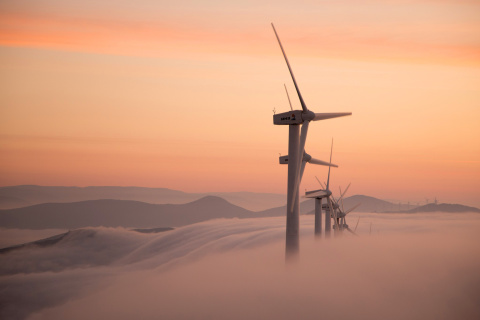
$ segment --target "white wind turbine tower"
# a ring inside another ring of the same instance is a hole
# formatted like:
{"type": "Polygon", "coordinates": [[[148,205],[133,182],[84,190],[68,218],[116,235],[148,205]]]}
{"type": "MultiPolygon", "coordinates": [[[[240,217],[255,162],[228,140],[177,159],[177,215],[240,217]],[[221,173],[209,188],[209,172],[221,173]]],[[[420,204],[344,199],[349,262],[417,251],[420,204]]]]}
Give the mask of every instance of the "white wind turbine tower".
{"type": "Polygon", "coordinates": [[[299,187],[301,180],[301,160],[303,158],[308,128],[310,121],[316,121],[350,115],[352,113],[315,113],[307,109],[306,105],[301,94],[288,60],[280,40],[272,22],[272,27],[286,62],[297,92],[303,110],[294,110],[287,112],[273,115],[273,121],[275,125],[289,125],[289,142],[288,153],[289,157],[288,166],[287,204],[286,241],[286,259],[292,258],[298,255],[299,247],[299,187]],[[300,135],[300,124],[302,126],[300,135]]]}

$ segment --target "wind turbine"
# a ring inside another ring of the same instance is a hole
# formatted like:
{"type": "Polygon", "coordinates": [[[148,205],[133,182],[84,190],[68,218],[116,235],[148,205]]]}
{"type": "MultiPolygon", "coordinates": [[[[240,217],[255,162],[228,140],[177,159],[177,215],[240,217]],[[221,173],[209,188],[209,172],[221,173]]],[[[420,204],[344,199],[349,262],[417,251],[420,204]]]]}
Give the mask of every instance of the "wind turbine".
{"type": "Polygon", "coordinates": [[[289,125],[289,142],[288,153],[289,157],[288,166],[287,201],[286,242],[286,258],[288,259],[297,256],[299,251],[299,187],[301,180],[301,163],[303,158],[308,129],[310,121],[316,121],[351,115],[351,113],[314,113],[308,109],[303,99],[296,81],[291,67],[273,23],[272,27],[280,47],[296,89],[301,104],[302,110],[294,110],[278,114],[274,114],[273,119],[274,125],[289,125]],[[300,135],[300,124],[302,126],[300,135]]]}
{"type": "MultiPolygon", "coordinates": [[[[344,210],[343,199],[350,186],[350,183],[343,192],[340,187],[340,196],[338,200],[335,199],[330,188],[330,168],[329,166],[328,179],[325,187],[317,177],[316,178],[320,185],[323,189],[306,192],[305,197],[315,199],[315,236],[317,237],[321,236],[321,215],[322,208],[325,209],[325,235],[326,237],[330,236],[331,224],[331,219],[334,218],[334,232],[341,231],[345,229],[354,234],[356,233],[350,229],[346,223],[346,215],[351,212],[361,204],[358,204],[346,211],[344,210]],[[327,198],[327,205],[322,207],[322,199],[327,198]]],[[[330,162],[332,158],[333,142],[333,138],[331,147],[330,162]]]]}
{"type": "MultiPolygon", "coordinates": [[[[315,235],[321,235],[321,214],[322,198],[328,197],[331,193],[329,190],[329,193],[323,193],[316,196],[315,210],[315,235]]],[[[308,154],[305,151],[302,158],[300,174],[300,180],[302,179],[305,167],[307,162],[312,164],[336,167],[339,167],[335,164],[331,164],[331,154],[330,157],[330,162],[327,162],[313,158],[308,154]]],[[[280,155],[279,160],[279,164],[288,164],[289,159],[289,155],[283,156],[280,155]]],[[[286,86],[285,87],[287,95],[290,105],[291,109],[293,110],[286,86]]],[[[332,141],[332,147],[333,145],[333,139],[332,141]]],[[[306,194],[310,193],[306,191],[306,194]]],[[[318,178],[316,179],[320,182],[318,178]]]]}
{"type": "MultiPolygon", "coordinates": [[[[328,195],[321,194],[315,197],[316,201],[315,206],[315,230],[316,230],[315,234],[321,234],[321,214],[322,198],[328,197],[328,195]]],[[[300,175],[300,180],[302,179],[304,171],[305,166],[307,162],[313,164],[336,167],[339,167],[335,164],[334,164],[313,158],[308,154],[305,151],[302,160],[300,175]]],[[[280,156],[279,159],[280,164],[288,164],[289,157],[288,156],[280,156]]],[[[305,193],[308,194],[308,192],[305,193]]],[[[318,191],[320,190],[315,190],[318,191]]]]}
{"type": "MultiPolygon", "coordinates": [[[[321,224],[322,208],[326,209],[325,210],[325,236],[328,237],[330,236],[331,226],[331,219],[333,218],[336,225],[338,221],[336,217],[336,209],[338,209],[338,205],[332,195],[332,191],[329,189],[330,183],[330,167],[336,165],[330,165],[329,168],[327,182],[325,186],[321,183],[319,179],[316,177],[317,180],[323,189],[306,192],[305,197],[315,199],[315,236],[320,238],[322,225],[321,224]],[[327,205],[324,207],[322,207],[322,201],[325,197],[327,201],[327,205]]],[[[331,162],[333,150],[333,138],[332,141],[330,157],[330,162],[331,162]]]]}
{"type": "MultiPolygon", "coordinates": [[[[338,206],[337,217],[338,220],[339,218],[339,230],[342,231],[345,229],[355,235],[358,235],[353,231],[351,230],[346,222],[346,216],[360,205],[362,204],[360,203],[359,203],[353,207],[345,211],[343,203],[343,198],[347,191],[350,186],[350,183],[342,194],[341,188],[339,188],[340,192],[340,197],[337,203],[340,202],[341,206],[338,206]]],[[[358,227],[358,223],[357,221],[357,225],[358,227]]]]}

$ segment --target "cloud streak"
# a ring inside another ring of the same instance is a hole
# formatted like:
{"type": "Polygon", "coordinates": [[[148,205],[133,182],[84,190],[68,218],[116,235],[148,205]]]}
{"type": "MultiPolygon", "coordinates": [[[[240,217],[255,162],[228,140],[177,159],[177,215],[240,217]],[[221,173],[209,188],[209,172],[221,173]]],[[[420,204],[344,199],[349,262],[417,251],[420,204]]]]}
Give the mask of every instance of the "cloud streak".
{"type": "MultiPolygon", "coordinates": [[[[202,54],[245,54],[259,56],[277,54],[271,50],[271,42],[267,40],[268,21],[264,21],[267,13],[262,6],[248,5],[240,6],[250,17],[247,23],[239,18],[237,8],[225,5],[218,8],[218,3],[206,4],[206,8],[190,3],[188,11],[180,6],[153,5],[149,12],[134,8],[126,8],[115,3],[116,12],[102,7],[92,8],[87,4],[74,10],[67,4],[61,4],[62,10],[24,9],[6,5],[0,14],[1,28],[0,44],[6,46],[30,47],[124,55],[179,57],[186,51],[202,54]],[[210,22],[212,18],[220,19],[222,28],[210,22]]],[[[449,3],[441,5],[433,3],[386,4],[375,1],[360,5],[348,2],[318,6],[310,3],[302,4],[310,10],[299,12],[285,3],[279,6],[279,11],[288,11],[293,15],[284,29],[285,42],[294,43],[300,54],[350,59],[419,61],[426,63],[476,63],[480,54],[480,45],[476,33],[480,22],[470,12],[479,8],[475,3],[460,5],[449,3]]],[[[282,21],[287,20],[280,14],[277,18],[282,21]]]]}

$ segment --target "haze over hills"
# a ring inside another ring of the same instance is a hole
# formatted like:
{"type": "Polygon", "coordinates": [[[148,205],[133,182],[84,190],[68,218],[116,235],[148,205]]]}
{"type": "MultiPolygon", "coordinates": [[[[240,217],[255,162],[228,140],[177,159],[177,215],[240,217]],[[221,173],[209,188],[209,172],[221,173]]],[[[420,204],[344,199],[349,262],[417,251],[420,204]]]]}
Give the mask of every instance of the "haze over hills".
{"type": "Polygon", "coordinates": [[[217,196],[225,199],[231,203],[253,211],[258,211],[268,209],[286,203],[286,195],[270,193],[236,192],[188,193],[181,191],[164,188],[103,186],[77,187],[51,186],[21,185],[19,186],[12,186],[0,187],[0,209],[9,209],[22,207],[45,203],[57,203],[76,202],[90,200],[110,199],[121,200],[132,200],[155,204],[180,204],[194,201],[209,195],[217,196]]]}
{"type": "MultiPolygon", "coordinates": [[[[107,199],[122,200],[131,200],[155,204],[181,204],[194,201],[209,195],[218,196],[233,204],[251,211],[273,210],[286,205],[286,195],[270,193],[236,192],[188,193],[181,191],[164,188],[122,187],[109,186],[75,187],[22,185],[18,186],[0,187],[0,209],[8,209],[29,206],[44,203],[60,203],[107,199]]],[[[377,212],[412,209],[416,206],[400,205],[396,204],[368,196],[356,195],[344,199],[344,205],[351,208],[358,203],[362,204],[354,211],[361,212],[377,212]]],[[[311,208],[302,210],[301,213],[306,213],[314,209],[314,201],[302,201],[306,203],[311,203],[311,208]]]]}
{"type": "Polygon", "coordinates": [[[480,213],[480,209],[474,207],[466,206],[459,204],[451,204],[443,203],[439,204],[433,203],[429,203],[429,204],[405,211],[399,211],[399,213],[412,213],[435,212],[447,212],[451,213],[462,212],[473,212],[480,213]]]}
{"type": "MultiPolygon", "coordinates": [[[[24,229],[72,229],[86,227],[95,227],[99,226],[110,227],[142,228],[163,227],[177,227],[213,219],[248,218],[255,218],[285,216],[286,208],[282,206],[256,212],[248,210],[230,203],[222,198],[213,196],[208,196],[185,204],[151,204],[137,201],[105,199],[66,203],[45,203],[26,207],[0,210],[0,227],[24,229]]],[[[301,203],[300,210],[301,214],[305,214],[314,209],[314,201],[309,199],[301,203]]]]}
{"type": "MultiPolygon", "coordinates": [[[[223,198],[212,196],[207,196],[197,200],[181,204],[155,204],[131,200],[102,199],[60,203],[44,203],[26,207],[0,210],[0,227],[26,229],[71,229],[102,226],[107,227],[144,228],[163,227],[178,227],[212,219],[247,218],[284,216],[286,212],[285,206],[278,206],[262,211],[252,211],[231,203],[223,198]]],[[[356,195],[343,199],[345,211],[361,202],[355,212],[426,212],[435,211],[458,212],[479,212],[477,208],[446,204],[420,207],[416,211],[411,206],[394,204],[386,201],[363,195],[356,195]],[[399,211],[403,208],[410,210],[399,211]]],[[[94,189],[82,188],[84,197],[98,188],[100,196],[112,195],[112,190],[117,191],[116,196],[133,196],[137,190],[144,198],[148,192],[152,192],[151,197],[160,189],[165,199],[169,196],[185,199],[191,195],[174,190],[164,189],[109,187],[89,187],[94,189]]],[[[59,196],[65,194],[69,200],[72,196],[78,196],[77,189],[72,192],[68,187],[52,187],[18,186],[25,196],[36,201],[49,198],[59,189],[59,196]]],[[[300,203],[300,214],[311,214],[314,210],[314,202],[311,198],[300,203]]],[[[249,193],[247,196],[251,198],[255,195],[259,200],[264,194],[249,193]]],[[[243,193],[229,193],[241,197],[243,193]]],[[[9,187],[11,191],[16,187],[9,187]]],[[[240,201],[246,201],[245,197],[240,201]]]]}
{"type": "Polygon", "coordinates": [[[360,203],[360,206],[353,211],[358,212],[384,212],[398,210],[408,210],[413,208],[417,206],[411,205],[394,203],[372,197],[364,195],[354,195],[344,199],[344,206],[346,210],[360,203]]]}
{"type": "Polygon", "coordinates": [[[247,218],[256,217],[261,215],[234,205],[219,197],[209,196],[186,204],[151,204],[137,201],[125,200],[95,200],[67,203],[48,203],[20,208],[0,210],[0,227],[27,229],[70,229],[101,226],[108,227],[144,228],[161,227],[176,227],[218,218],[247,218]]]}
{"type": "MultiPolygon", "coordinates": [[[[344,199],[343,202],[345,210],[346,210],[360,204],[353,212],[386,212],[390,211],[399,210],[399,205],[383,200],[368,196],[362,195],[354,195],[344,199]]],[[[308,209],[308,214],[314,214],[314,205],[313,200],[308,209]]],[[[400,208],[409,209],[416,207],[412,205],[402,204],[401,203],[400,208]]]]}

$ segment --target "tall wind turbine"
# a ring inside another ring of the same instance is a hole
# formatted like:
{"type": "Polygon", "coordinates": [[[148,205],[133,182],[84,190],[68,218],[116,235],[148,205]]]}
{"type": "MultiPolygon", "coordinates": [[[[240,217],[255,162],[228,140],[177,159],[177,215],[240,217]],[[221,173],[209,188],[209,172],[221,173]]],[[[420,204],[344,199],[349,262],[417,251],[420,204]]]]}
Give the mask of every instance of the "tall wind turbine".
{"type": "Polygon", "coordinates": [[[306,105],[301,94],[288,60],[278,35],[272,22],[272,27],[284,57],[296,89],[302,108],[302,110],[294,110],[287,112],[278,114],[274,114],[273,119],[274,125],[289,125],[289,142],[288,153],[289,157],[288,166],[287,204],[286,241],[286,259],[293,258],[298,255],[299,249],[299,187],[301,180],[301,169],[308,129],[310,121],[316,121],[351,115],[351,113],[315,113],[309,110],[306,105]],[[300,125],[302,126],[300,135],[300,125]]]}

